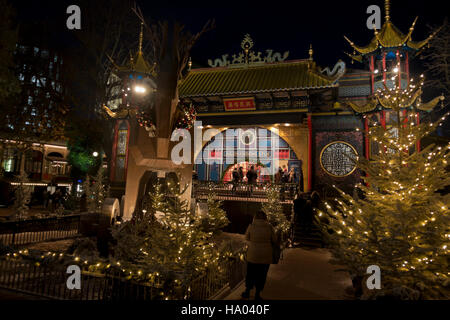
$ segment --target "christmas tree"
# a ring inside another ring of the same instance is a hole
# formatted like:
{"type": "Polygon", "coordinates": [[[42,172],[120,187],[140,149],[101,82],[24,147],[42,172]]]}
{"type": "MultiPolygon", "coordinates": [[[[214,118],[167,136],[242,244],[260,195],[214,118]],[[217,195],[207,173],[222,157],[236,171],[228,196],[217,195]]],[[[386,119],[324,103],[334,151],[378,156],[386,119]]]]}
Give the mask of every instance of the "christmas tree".
{"type": "Polygon", "coordinates": [[[182,200],[182,196],[187,191],[187,186],[180,191],[180,184],[169,180],[166,184],[155,184],[153,192],[149,193],[150,199],[140,214],[135,214],[132,220],[124,223],[113,230],[113,236],[117,242],[114,255],[116,260],[120,260],[122,264],[138,268],[145,274],[157,274],[167,282],[186,288],[194,278],[204,272],[208,267],[217,266],[220,254],[212,240],[212,232],[205,232],[198,227],[198,218],[193,210],[191,211],[186,200],[182,200]]]}
{"type": "Polygon", "coordinates": [[[86,195],[87,207],[89,212],[101,212],[102,206],[105,199],[108,196],[109,190],[104,172],[104,168],[100,167],[97,172],[97,173],[93,180],[89,175],[86,175],[86,179],[83,183],[83,189],[86,195]]]}
{"type": "Polygon", "coordinates": [[[227,226],[230,222],[227,217],[225,210],[222,209],[223,201],[217,200],[215,198],[215,194],[212,193],[208,195],[207,203],[208,211],[206,216],[200,217],[199,222],[199,226],[203,231],[208,232],[213,232],[213,234],[220,233],[221,229],[227,226]]]}
{"type": "Polygon", "coordinates": [[[25,171],[23,170],[20,175],[17,176],[18,184],[16,188],[14,193],[15,199],[13,209],[14,207],[15,217],[16,219],[20,220],[25,218],[29,209],[28,205],[31,199],[32,187],[29,185],[27,185],[28,181],[27,175],[25,171]]]}
{"type": "Polygon", "coordinates": [[[262,210],[266,213],[269,223],[271,223],[274,228],[276,233],[280,238],[282,242],[286,239],[289,233],[291,225],[283,211],[282,203],[281,205],[280,200],[280,193],[279,189],[275,186],[270,186],[266,188],[266,193],[268,201],[267,203],[262,203],[262,210]]]}
{"type": "MultiPolygon", "coordinates": [[[[361,190],[362,197],[353,198],[340,190],[341,197],[334,199],[333,204],[325,203],[330,220],[330,226],[334,233],[328,234],[325,229],[323,233],[329,236],[330,248],[336,263],[344,266],[355,277],[365,277],[369,265],[379,265],[381,272],[381,290],[368,290],[367,298],[384,295],[391,296],[401,292],[406,292],[410,294],[401,298],[438,298],[449,297],[449,248],[450,244],[449,215],[450,195],[441,191],[450,184],[447,159],[450,145],[442,146],[430,145],[419,152],[417,145],[420,139],[434,131],[445,119],[445,116],[435,123],[418,123],[416,108],[424,109],[428,105],[420,102],[421,83],[409,85],[408,89],[386,88],[377,92],[376,99],[397,119],[392,127],[371,126],[366,134],[378,145],[378,154],[369,159],[357,158],[357,166],[366,174],[362,177],[363,182],[354,186],[361,190]]],[[[319,216],[325,214],[319,210],[319,216]]],[[[367,286],[363,280],[362,286],[367,286]]]]}

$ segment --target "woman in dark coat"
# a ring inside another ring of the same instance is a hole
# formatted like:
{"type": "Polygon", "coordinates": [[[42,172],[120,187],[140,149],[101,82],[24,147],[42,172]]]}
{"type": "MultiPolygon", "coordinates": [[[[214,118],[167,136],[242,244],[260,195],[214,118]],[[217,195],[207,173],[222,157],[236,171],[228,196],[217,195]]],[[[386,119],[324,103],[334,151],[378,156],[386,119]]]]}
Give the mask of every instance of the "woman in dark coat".
{"type": "Polygon", "coordinates": [[[262,211],[258,211],[255,216],[252,223],[247,229],[245,237],[248,244],[247,257],[246,289],[242,294],[242,298],[249,298],[251,290],[256,287],[255,300],[260,300],[261,298],[260,294],[264,287],[269,267],[272,262],[273,256],[273,245],[277,243],[276,235],[272,226],[267,220],[266,214],[262,211]]]}

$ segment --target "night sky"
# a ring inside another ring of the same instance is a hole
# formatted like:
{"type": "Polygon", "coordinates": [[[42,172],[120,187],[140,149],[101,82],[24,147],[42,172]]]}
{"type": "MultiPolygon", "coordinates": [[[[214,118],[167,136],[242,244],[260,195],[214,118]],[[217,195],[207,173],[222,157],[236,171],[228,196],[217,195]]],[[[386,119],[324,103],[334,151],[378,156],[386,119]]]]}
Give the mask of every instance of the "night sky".
{"type": "MultiPolygon", "coordinates": [[[[211,1],[150,1],[140,0],[136,2],[147,16],[157,19],[175,19],[183,22],[188,30],[195,32],[201,29],[208,19],[215,18],[216,27],[202,36],[192,50],[193,66],[207,66],[207,59],[219,58],[228,52],[229,56],[240,51],[240,43],[246,33],[250,34],[255,44],[253,49],[264,53],[266,49],[272,49],[279,52],[290,51],[289,59],[300,59],[308,57],[309,43],[313,45],[315,61],[322,66],[332,66],[341,58],[349,65],[350,60],[342,51],[352,52],[351,48],[342,36],[345,35],[357,44],[366,45],[373,36],[373,31],[366,29],[366,10],[369,5],[376,4],[382,9],[382,21],[384,21],[384,0],[314,1],[211,1]]],[[[422,1],[391,0],[391,20],[402,32],[406,33],[415,17],[419,16],[413,36],[413,40],[423,40],[429,33],[428,25],[440,25],[447,14],[443,1],[436,0],[422,1]]],[[[67,4],[76,4],[78,1],[55,1],[40,0],[36,1],[15,1],[20,19],[50,19],[62,24],[64,29],[66,16],[65,10],[67,4]]],[[[352,66],[359,67],[359,63],[352,66]]]]}

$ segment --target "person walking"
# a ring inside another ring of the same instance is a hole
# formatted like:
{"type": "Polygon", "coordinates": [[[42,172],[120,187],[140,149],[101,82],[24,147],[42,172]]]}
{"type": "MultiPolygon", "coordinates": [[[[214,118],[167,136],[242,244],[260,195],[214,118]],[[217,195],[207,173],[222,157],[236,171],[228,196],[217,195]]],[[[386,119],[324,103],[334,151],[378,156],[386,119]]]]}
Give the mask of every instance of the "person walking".
{"type": "Polygon", "coordinates": [[[246,175],[248,184],[249,186],[249,194],[251,195],[253,192],[253,185],[255,184],[257,179],[257,175],[256,170],[255,170],[253,165],[252,165],[246,175]]]}
{"type": "Polygon", "coordinates": [[[238,167],[235,167],[232,172],[232,182],[233,186],[232,188],[232,192],[233,194],[236,190],[236,188],[240,180],[240,176],[238,171],[237,168],[238,167]]]}
{"type": "Polygon", "coordinates": [[[250,291],[255,287],[256,291],[255,296],[255,300],[261,300],[261,292],[264,288],[269,268],[273,261],[273,246],[277,244],[277,238],[273,227],[267,220],[266,214],[262,211],[258,211],[255,216],[252,223],[249,226],[246,231],[245,236],[248,246],[247,255],[247,270],[245,282],[246,289],[242,294],[242,298],[250,298],[250,291]]]}
{"type": "Polygon", "coordinates": [[[275,175],[275,184],[280,184],[282,179],[283,173],[283,171],[281,167],[280,166],[276,174],[275,175]]]}
{"type": "Polygon", "coordinates": [[[239,175],[239,182],[242,183],[243,181],[244,175],[243,168],[244,167],[240,166],[238,171],[239,175]]]}
{"type": "Polygon", "coordinates": [[[43,193],[43,203],[44,209],[47,209],[49,198],[49,192],[46,190],[44,190],[43,193]]]}

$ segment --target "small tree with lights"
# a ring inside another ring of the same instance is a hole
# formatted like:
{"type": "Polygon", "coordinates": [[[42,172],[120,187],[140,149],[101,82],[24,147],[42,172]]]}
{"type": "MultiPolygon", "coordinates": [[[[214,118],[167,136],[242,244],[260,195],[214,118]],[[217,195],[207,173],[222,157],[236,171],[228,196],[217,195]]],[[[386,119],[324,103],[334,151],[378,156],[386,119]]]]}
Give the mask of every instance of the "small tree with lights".
{"type": "Polygon", "coordinates": [[[213,232],[213,234],[220,233],[223,228],[227,226],[230,222],[227,217],[225,210],[222,208],[223,202],[215,199],[214,193],[210,193],[208,196],[207,203],[208,211],[206,216],[200,216],[198,222],[199,226],[203,231],[208,232],[213,232]]]}
{"type": "MultiPolygon", "coordinates": [[[[449,215],[450,195],[440,193],[450,182],[447,159],[450,147],[430,145],[420,151],[413,147],[421,138],[434,131],[446,117],[442,117],[437,123],[426,123],[418,124],[415,118],[417,113],[402,112],[407,108],[416,107],[423,109],[437,103],[431,101],[429,105],[420,103],[420,97],[423,77],[420,84],[410,84],[408,89],[402,90],[397,88],[380,90],[376,95],[378,102],[396,114],[395,130],[385,128],[381,126],[371,126],[366,134],[374,141],[378,143],[379,154],[368,160],[364,158],[356,158],[357,166],[366,173],[362,182],[356,185],[362,192],[363,197],[355,199],[340,190],[341,197],[334,199],[333,204],[325,203],[327,214],[331,217],[330,226],[335,232],[330,234],[324,230],[329,239],[330,247],[335,263],[346,266],[346,270],[356,277],[362,279],[370,265],[379,265],[381,272],[381,290],[369,290],[362,298],[371,298],[383,296],[395,296],[408,299],[417,298],[427,299],[449,297],[449,249],[450,244],[449,215]]],[[[364,280],[362,286],[367,286],[364,280]]]]}
{"type": "Polygon", "coordinates": [[[86,175],[86,179],[83,183],[83,189],[86,195],[87,206],[88,212],[100,212],[102,208],[105,198],[107,198],[109,191],[109,187],[107,184],[106,178],[103,167],[100,166],[93,180],[89,175],[86,175]]]}
{"type": "Polygon", "coordinates": [[[286,240],[290,230],[291,225],[283,211],[282,203],[281,205],[280,200],[280,193],[279,189],[275,186],[268,186],[266,192],[268,202],[262,204],[262,209],[266,214],[269,222],[274,228],[276,233],[281,241],[282,243],[286,240]]]}
{"type": "MultiPolygon", "coordinates": [[[[187,189],[187,185],[180,191],[180,184],[170,181],[163,185],[155,184],[153,192],[149,193],[150,199],[146,208],[142,209],[142,213],[134,215],[133,219],[113,229],[113,236],[117,243],[114,250],[114,258],[121,261],[124,266],[131,266],[135,269],[140,269],[143,274],[152,275],[158,274],[164,281],[167,295],[172,295],[176,287],[182,291],[188,288],[192,280],[211,267],[216,267],[220,257],[227,253],[219,251],[212,240],[213,230],[207,233],[200,228],[198,218],[193,210],[191,211],[186,200],[181,199],[187,189]]],[[[221,272],[217,270],[217,277],[221,272]]]]}
{"type": "Polygon", "coordinates": [[[29,204],[31,199],[32,187],[26,184],[29,182],[26,172],[22,171],[17,177],[18,183],[15,190],[14,195],[15,199],[13,207],[14,211],[14,217],[18,220],[25,219],[26,215],[29,210],[29,204]]]}

